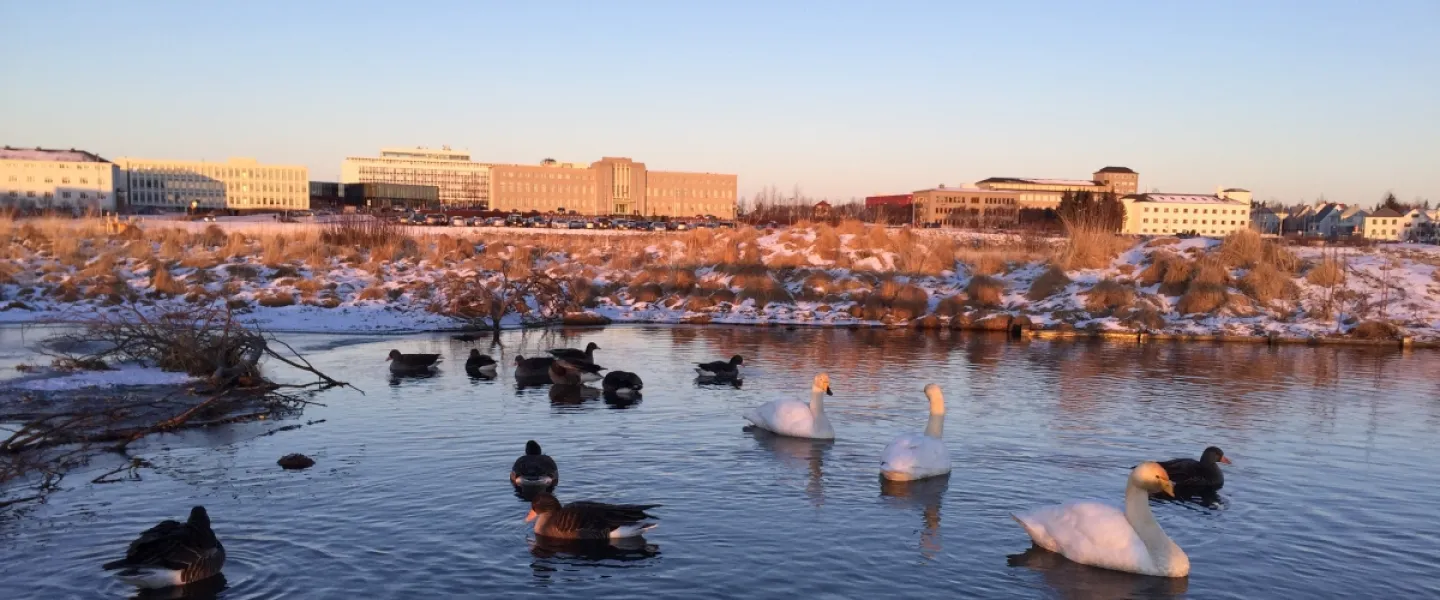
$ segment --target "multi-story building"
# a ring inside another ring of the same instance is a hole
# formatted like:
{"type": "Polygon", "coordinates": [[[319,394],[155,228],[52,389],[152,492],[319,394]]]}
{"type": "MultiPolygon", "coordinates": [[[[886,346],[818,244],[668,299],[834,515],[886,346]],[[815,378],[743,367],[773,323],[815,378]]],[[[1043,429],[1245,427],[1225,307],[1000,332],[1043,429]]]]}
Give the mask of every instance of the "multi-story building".
{"type": "Polygon", "coordinates": [[[1135,235],[1162,235],[1192,232],[1206,237],[1222,237],[1232,232],[1249,228],[1251,223],[1251,210],[1252,196],[1250,192],[1231,188],[1213,195],[1195,194],[1151,193],[1127,195],[1121,199],[1126,211],[1123,233],[1135,235]]]}
{"type": "Polygon", "coordinates": [[[1126,167],[1108,166],[1095,172],[1090,180],[1044,179],[1004,177],[994,177],[977,182],[975,186],[983,189],[1012,191],[1019,192],[1019,207],[1023,209],[1056,209],[1066,192],[1086,191],[1096,194],[1110,192],[1118,197],[1138,193],[1138,173],[1126,167]]]}
{"type": "Polygon", "coordinates": [[[915,222],[923,224],[935,223],[948,226],[999,226],[1012,225],[1017,222],[1020,196],[1019,192],[966,187],[951,188],[943,186],[936,188],[912,192],[915,222]]]}
{"type": "Polygon", "coordinates": [[[117,204],[117,185],[119,174],[116,165],[92,153],[81,150],[21,149],[7,146],[0,150],[0,206],[25,210],[86,210],[115,211],[117,204]]]}
{"type": "Polygon", "coordinates": [[[341,183],[386,183],[433,186],[438,189],[441,203],[447,207],[490,208],[490,194],[492,190],[492,165],[472,162],[468,152],[444,148],[440,149],[414,148],[383,148],[379,157],[348,157],[342,162],[341,183]]]}
{"type": "Polygon", "coordinates": [[[352,183],[343,185],[343,198],[346,205],[369,210],[378,210],[404,208],[409,209],[427,209],[440,207],[439,190],[434,186],[382,183],[352,183]]]}
{"type": "Polygon", "coordinates": [[[133,158],[120,158],[115,161],[123,179],[124,203],[128,208],[199,209],[248,211],[308,210],[310,197],[308,168],[303,166],[263,164],[252,158],[231,158],[224,162],[189,161],[133,158]]]}
{"type": "Polygon", "coordinates": [[[1365,238],[1373,240],[1404,241],[1412,239],[1419,228],[1430,221],[1428,213],[1420,209],[1411,209],[1403,213],[1387,207],[1382,207],[1364,218],[1363,234],[1365,238]]]}
{"type": "Polygon", "coordinates": [[[491,208],[495,210],[555,212],[561,209],[591,215],[633,215],[674,217],[713,216],[724,219],[735,218],[738,179],[735,175],[649,170],[645,164],[626,158],[606,157],[587,166],[576,163],[563,163],[548,159],[537,165],[491,164],[491,208]]]}
{"type": "Polygon", "coordinates": [[[331,208],[339,206],[342,201],[342,186],[337,182],[311,181],[309,185],[310,207],[316,209],[323,207],[331,208]]]}

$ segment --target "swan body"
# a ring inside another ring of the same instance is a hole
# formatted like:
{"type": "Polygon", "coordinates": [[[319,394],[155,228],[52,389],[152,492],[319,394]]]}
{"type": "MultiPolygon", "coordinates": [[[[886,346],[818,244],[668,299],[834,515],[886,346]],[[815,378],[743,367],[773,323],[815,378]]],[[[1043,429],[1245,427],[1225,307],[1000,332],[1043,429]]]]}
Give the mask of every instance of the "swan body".
{"type": "Polygon", "coordinates": [[[951,473],[952,463],[949,452],[943,440],[943,425],[945,410],[943,395],[939,387],[933,383],[925,386],[925,392],[930,404],[930,418],[925,432],[917,434],[903,434],[890,443],[881,454],[881,474],[886,479],[894,481],[909,481],[925,479],[951,473]]]}
{"type": "Polygon", "coordinates": [[[1099,502],[1072,502],[1012,515],[1029,534],[1036,546],[1062,555],[1075,562],[1101,568],[1160,577],[1186,577],[1190,571],[1189,558],[1164,532],[1155,519],[1149,505],[1149,494],[1162,491],[1173,494],[1173,485],[1163,467],[1156,463],[1146,461],[1132,470],[1127,485],[1124,510],[1099,502]]]}
{"type": "Polygon", "coordinates": [[[758,428],[780,435],[800,438],[821,439],[835,439],[835,434],[831,424],[823,409],[823,399],[825,395],[833,395],[830,389],[828,374],[821,373],[816,376],[812,384],[811,399],[808,404],[798,400],[787,399],[770,401],[749,411],[744,418],[758,428]]]}

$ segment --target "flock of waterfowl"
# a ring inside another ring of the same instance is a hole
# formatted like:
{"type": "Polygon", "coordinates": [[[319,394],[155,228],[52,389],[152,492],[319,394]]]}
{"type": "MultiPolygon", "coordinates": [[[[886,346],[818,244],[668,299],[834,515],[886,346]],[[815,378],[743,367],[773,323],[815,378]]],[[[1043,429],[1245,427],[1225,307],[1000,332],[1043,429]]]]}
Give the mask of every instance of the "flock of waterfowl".
{"type": "MultiPolygon", "coordinates": [[[[1199,458],[1139,463],[1129,473],[1123,509],[1100,502],[1078,501],[1012,514],[1037,546],[1081,564],[1151,576],[1186,577],[1191,569],[1188,556],[1157,524],[1149,504],[1152,495],[1174,498],[1212,497],[1225,483],[1219,464],[1230,464],[1222,449],[1207,447],[1199,458]]],[[[531,505],[526,519],[538,537],[560,540],[621,540],[637,537],[656,526],[648,512],[660,504],[613,504],[581,500],[562,505],[552,493],[560,482],[558,464],[532,439],[511,468],[510,482],[531,505]]],[[[196,506],[185,523],[167,520],[141,534],[129,547],[125,558],[105,564],[120,580],[144,589],[185,585],[217,575],[223,566],[226,551],[212,530],[206,509],[196,506]]],[[[929,406],[929,420],[924,432],[901,434],[886,446],[880,457],[880,477],[893,482],[915,481],[950,475],[952,462],[943,438],[945,403],[941,388],[933,383],[923,387],[929,406]]],[[[591,342],[584,350],[565,348],[550,350],[547,357],[515,357],[516,382],[582,387],[584,383],[602,381],[604,395],[637,398],[644,386],[637,374],[606,369],[593,362],[598,345],[591,342]]],[[[796,399],[771,400],[743,414],[752,427],[780,436],[833,441],[836,433],[824,410],[824,397],[832,394],[827,373],[814,376],[808,402],[796,399]]],[[[739,382],[743,358],[737,355],[728,360],[696,364],[699,381],[709,383],[739,382]]],[[[393,349],[387,358],[395,375],[429,370],[441,359],[439,354],[405,354],[393,349]]],[[[498,364],[473,348],[466,363],[467,374],[494,378],[498,364]]]]}

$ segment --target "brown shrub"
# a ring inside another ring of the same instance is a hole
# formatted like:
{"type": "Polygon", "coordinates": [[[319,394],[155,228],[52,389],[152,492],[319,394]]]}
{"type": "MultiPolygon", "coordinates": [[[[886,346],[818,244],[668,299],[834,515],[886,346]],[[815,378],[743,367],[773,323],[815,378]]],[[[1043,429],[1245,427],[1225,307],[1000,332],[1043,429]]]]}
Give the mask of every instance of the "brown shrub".
{"type": "Polygon", "coordinates": [[[1146,247],[1153,247],[1151,248],[1168,246],[1177,244],[1180,242],[1179,238],[1173,237],[1163,237],[1159,238],[1156,238],[1150,241],[1146,245],[1146,247]]]}
{"type": "Polygon", "coordinates": [[[262,256],[261,261],[265,266],[274,267],[281,265],[288,261],[288,255],[286,254],[287,240],[285,236],[281,235],[271,235],[262,238],[261,244],[262,256]]]}
{"type": "Polygon", "coordinates": [[[658,283],[642,283],[638,285],[631,285],[629,288],[630,294],[634,302],[654,303],[664,296],[663,288],[658,283]]]}
{"type": "Polygon", "coordinates": [[[220,265],[220,259],[210,252],[193,252],[188,254],[179,262],[179,266],[188,268],[201,269],[210,269],[220,265]]]}
{"type": "Polygon", "coordinates": [[[211,224],[204,229],[201,233],[195,235],[193,242],[197,245],[206,248],[216,247],[221,246],[227,243],[228,237],[225,231],[215,224],[211,224]]]}
{"type": "Polygon", "coordinates": [[[927,236],[918,235],[909,229],[902,229],[898,235],[898,251],[896,257],[896,270],[906,273],[936,276],[956,268],[955,262],[956,250],[953,238],[941,235],[927,236]]]}
{"type": "Polygon", "coordinates": [[[1192,283],[1187,291],[1180,298],[1176,306],[1179,314],[1209,314],[1215,312],[1226,304],[1228,297],[1228,293],[1223,285],[1212,284],[1192,283]]]}
{"type": "Polygon", "coordinates": [[[864,222],[857,219],[847,219],[839,222],[834,228],[835,232],[839,235],[860,235],[864,234],[867,226],[864,222]]]}
{"type": "Polygon", "coordinates": [[[965,255],[962,259],[973,274],[980,275],[995,275],[1003,273],[1008,267],[1006,260],[999,254],[991,252],[983,252],[965,255]]]}
{"type": "Polygon", "coordinates": [[[1064,271],[1057,267],[1052,265],[1042,274],[1033,281],[1026,295],[1029,300],[1037,302],[1046,299],[1070,285],[1072,281],[1064,271]]]}
{"type": "Polygon", "coordinates": [[[1265,243],[1258,232],[1248,229],[1242,229],[1231,232],[1223,240],[1219,249],[1219,254],[1222,262],[1225,266],[1235,268],[1251,268],[1263,261],[1265,257],[1265,243]]]}
{"type": "Polygon", "coordinates": [[[1153,285],[1160,284],[1160,293],[1170,296],[1181,295],[1185,290],[1185,285],[1189,280],[1192,274],[1194,266],[1192,262],[1182,256],[1166,251],[1151,254],[1151,263],[1140,273],[1139,278],[1142,285],[1153,285]]]}
{"type": "Polygon", "coordinates": [[[1285,273],[1292,274],[1298,271],[1301,264],[1299,257],[1287,247],[1275,241],[1267,241],[1264,247],[1264,261],[1270,264],[1285,273]]]}
{"type": "Polygon", "coordinates": [[[1135,301],[1135,290],[1129,286],[1107,278],[1096,283],[1086,294],[1085,306],[1086,310],[1092,313],[1103,313],[1121,308],[1129,308],[1135,301]]]}
{"type": "Polygon", "coordinates": [[[834,279],[828,272],[818,270],[805,273],[800,286],[800,298],[804,300],[813,301],[822,299],[834,289],[834,279]]]}
{"type": "Polygon", "coordinates": [[[231,264],[225,266],[226,275],[232,278],[249,281],[257,280],[260,276],[260,271],[257,267],[247,264],[231,264]]]}
{"type": "MultiPolygon", "coordinates": [[[[1326,288],[1342,285],[1345,281],[1345,269],[1343,263],[1334,256],[1326,256],[1321,262],[1306,273],[1305,278],[1311,284],[1326,288]]],[[[1436,274],[1440,274],[1439,269],[1436,274]]]]}
{"type": "Polygon", "coordinates": [[[794,298],[783,286],[770,275],[771,274],[753,274],[737,275],[732,281],[732,286],[741,288],[737,298],[742,302],[748,300],[753,301],[756,308],[762,308],[774,302],[793,302],[794,298]]]}
{"type": "Polygon", "coordinates": [[[251,255],[251,248],[248,240],[242,233],[234,232],[228,236],[226,245],[219,251],[219,255],[227,259],[231,259],[247,257],[251,255]]]}
{"type": "Polygon", "coordinates": [[[271,308],[290,306],[294,305],[296,301],[293,293],[274,291],[258,295],[256,300],[259,305],[271,308]]]}
{"type": "Polygon", "coordinates": [[[1054,262],[1066,270],[1105,268],[1122,252],[1134,245],[1132,240],[1101,228],[1077,226],[1068,228],[1068,236],[1065,244],[1058,252],[1054,262]]]}
{"type": "Polygon", "coordinates": [[[976,275],[970,279],[965,289],[971,305],[986,307],[997,307],[1001,305],[1005,287],[1002,281],[993,277],[982,275],[976,275]]]}
{"type": "Polygon", "coordinates": [[[728,303],[732,304],[736,302],[737,298],[736,294],[730,288],[723,288],[714,291],[709,297],[712,302],[719,303],[728,303]]]}
{"type": "Polygon", "coordinates": [[[319,279],[311,278],[302,278],[293,283],[297,290],[304,294],[311,295],[316,294],[323,289],[325,289],[325,282],[319,279]]]}
{"type": "Polygon", "coordinates": [[[1393,323],[1382,321],[1367,321],[1359,323],[1350,332],[1352,336],[1362,339],[1380,340],[1387,339],[1398,339],[1401,335],[1400,329],[1393,323]]]}
{"type": "Polygon", "coordinates": [[[1276,300],[1292,298],[1296,294],[1297,290],[1290,275],[1281,271],[1269,263],[1262,262],[1250,270],[1241,280],[1239,284],[1240,289],[1262,304],[1267,305],[1276,300]]]}
{"type": "Polygon", "coordinates": [[[367,301],[382,301],[388,299],[388,294],[385,288],[379,285],[372,285],[362,290],[357,296],[357,300],[367,301]]]}
{"type": "Polygon", "coordinates": [[[868,306],[873,302],[885,309],[896,319],[907,320],[926,314],[929,301],[928,295],[924,289],[912,284],[899,282],[893,279],[885,279],[880,285],[866,300],[868,306]]]}
{"type": "Polygon", "coordinates": [[[185,286],[175,280],[168,269],[163,265],[156,265],[151,280],[151,289],[160,294],[169,296],[180,295],[185,292],[185,286]]]}
{"type": "Polygon", "coordinates": [[[1228,286],[1231,282],[1229,268],[1222,257],[1214,254],[1206,254],[1197,259],[1194,264],[1194,269],[1191,276],[1191,284],[1214,285],[1228,286]]]}
{"type": "Polygon", "coordinates": [[[113,254],[107,253],[99,256],[78,273],[82,277],[98,277],[111,275],[114,271],[117,263],[116,257],[113,254]]]}
{"type": "Polygon", "coordinates": [[[935,314],[952,318],[967,312],[967,299],[965,295],[961,294],[955,294],[943,298],[936,306],[935,314]]]}
{"type": "Polygon", "coordinates": [[[816,236],[813,247],[816,253],[822,260],[829,261],[839,261],[842,249],[841,239],[835,228],[825,225],[821,225],[816,228],[816,236]]]}

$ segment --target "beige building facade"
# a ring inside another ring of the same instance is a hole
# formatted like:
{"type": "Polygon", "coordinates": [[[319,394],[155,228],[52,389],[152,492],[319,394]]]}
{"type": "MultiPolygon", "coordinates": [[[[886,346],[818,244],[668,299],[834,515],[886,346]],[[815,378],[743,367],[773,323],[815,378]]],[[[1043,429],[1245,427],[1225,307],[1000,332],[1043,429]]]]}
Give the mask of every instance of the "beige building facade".
{"type": "Polygon", "coordinates": [[[95,154],[81,150],[21,149],[7,146],[0,150],[0,207],[27,210],[115,211],[118,203],[117,184],[119,174],[116,165],[95,154]]]}
{"type": "Polygon", "coordinates": [[[346,157],[342,163],[341,183],[386,183],[433,186],[438,188],[441,204],[448,207],[489,208],[492,188],[492,165],[471,161],[469,153],[442,147],[441,149],[421,148],[382,148],[379,157],[346,157]]]}
{"type": "Polygon", "coordinates": [[[626,215],[675,218],[710,215],[722,219],[734,219],[736,212],[738,179],[736,175],[649,170],[645,164],[621,157],[606,157],[588,165],[547,160],[537,165],[492,164],[491,208],[495,210],[552,212],[562,209],[588,215],[626,215]]]}
{"type": "Polygon", "coordinates": [[[1366,239],[1390,241],[1406,241],[1412,239],[1420,225],[1430,222],[1429,214],[1425,211],[1418,209],[1414,209],[1401,213],[1390,208],[1382,208],[1364,217],[1363,222],[1363,235],[1366,239]]]}
{"type": "Polygon", "coordinates": [[[190,208],[249,211],[300,210],[309,208],[309,175],[307,167],[261,163],[252,158],[231,158],[224,162],[191,161],[135,158],[120,158],[115,161],[123,181],[124,205],[133,209],[148,207],[170,210],[190,208]]]}
{"type": "Polygon", "coordinates": [[[994,177],[977,182],[975,186],[983,189],[1019,192],[1019,207],[1026,209],[1056,209],[1066,192],[1088,191],[1094,194],[1113,193],[1118,197],[1138,193],[1138,173],[1126,167],[1108,166],[1093,173],[1091,180],[1045,179],[1002,177],[994,177]]]}
{"type": "Polygon", "coordinates": [[[939,224],[945,226],[983,227],[1012,225],[1017,222],[1021,196],[1019,192],[966,187],[951,188],[943,187],[916,191],[912,193],[915,222],[922,224],[939,224]]]}
{"type": "Polygon", "coordinates": [[[1223,237],[1233,232],[1250,228],[1252,197],[1249,191],[1232,188],[1213,195],[1191,194],[1152,193],[1127,195],[1121,199],[1127,211],[1123,233],[1134,235],[1169,235],[1191,232],[1208,237],[1223,237]]]}

